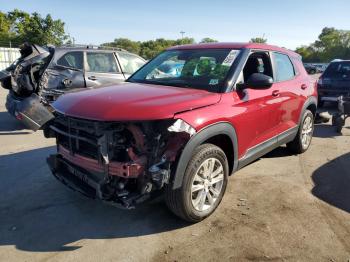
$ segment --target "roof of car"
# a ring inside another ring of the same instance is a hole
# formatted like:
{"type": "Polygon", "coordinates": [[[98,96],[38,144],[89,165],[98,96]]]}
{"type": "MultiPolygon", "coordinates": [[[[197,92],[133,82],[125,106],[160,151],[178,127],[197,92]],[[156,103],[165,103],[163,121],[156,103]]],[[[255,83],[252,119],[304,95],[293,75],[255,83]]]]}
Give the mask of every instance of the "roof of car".
{"type": "Polygon", "coordinates": [[[106,48],[100,47],[96,48],[87,46],[83,47],[81,46],[77,47],[67,46],[63,46],[59,47],[56,47],[55,50],[61,53],[61,52],[74,51],[80,51],[99,52],[110,52],[110,53],[114,52],[131,54],[145,60],[144,58],[134,53],[132,53],[124,49],[120,48],[106,48]]]}
{"type": "Polygon", "coordinates": [[[64,47],[57,47],[54,49],[59,50],[67,50],[72,51],[70,50],[77,51],[85,51],[100,52],[98,51],[111,52],[120,51],[127,52],[126,50],[120,49],[111,49],[97,48],[81,47],[68,47],[62,46],[64,47]]]}
{"type": "Polygon", "coordinates": [[[333,60],[329,63],[342,62],[350,62],[350,60],[336,59],[333,60]]]}
{"type": "Polygon", "coordinates": [[[257,49],[287,53],[293,56],[299,56],[298,54],[288,49],[275,46],[266,44],[256,43],[249,43],[227,42],[216,42],[214,43],[208,43],[192,44],[175,46],[168,49],[168,50],[172,50],[197,49],[257,49]]]}

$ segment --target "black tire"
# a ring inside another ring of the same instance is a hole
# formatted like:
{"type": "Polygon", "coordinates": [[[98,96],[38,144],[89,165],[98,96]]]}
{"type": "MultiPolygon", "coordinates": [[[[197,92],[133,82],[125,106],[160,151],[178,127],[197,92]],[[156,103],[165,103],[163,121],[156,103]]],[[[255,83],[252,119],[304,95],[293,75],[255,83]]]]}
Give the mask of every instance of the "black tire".
{"type": "Polygon", "coordinates": [[[336,132],[341,134],[343,132],[341,132],[343,127],[345,123],[345,122],[341,116],[338,116],[335,120],[335,122],[336,132]]]}
{"type": "Polygon", "coordinates": [[[336,126],[337,124],[337,119],[342,117],[341,116],[339,113],[337,113],[333,115],[332,118],[332,126],[336,126]]]}
{"type": "Polygon", "coordinates": [[[302,140],[302,131],[304,123],[307,117],[311,117],[312,121],[312,135],[314,128],[314,116],[310,110],[305,110],[304,114],[303,112],[302,120],[300,123],[298,132],[294,140],[289,143],[287,143],[287,148],[292,152],[298,154],[304,153],[309,147],[311,143],[311,139],[310,142],[307,146],[303,145],[302,140]]]}
{"type": "Polygon", "coordinates": [[[229,170],[227,158],[222,149],[212,144],[202,144],[194,152],[191,159],[188,164],[183,179],[182,185],[180,188],[173,190],[171,184],[167,185],[165,189],[165,201],[170,210],[176,215],[189,222],[198,222],[204,219],[213,213],[222,200],[227,184],[229,170]],[[210,158],[215,158],[222,164],[224,178],[223,179],[221,190],[216,200],[208,210],[202,211],[196,210],[192,203],[192,197],[191,188],[193,179],[203,162],[210,158]]]}

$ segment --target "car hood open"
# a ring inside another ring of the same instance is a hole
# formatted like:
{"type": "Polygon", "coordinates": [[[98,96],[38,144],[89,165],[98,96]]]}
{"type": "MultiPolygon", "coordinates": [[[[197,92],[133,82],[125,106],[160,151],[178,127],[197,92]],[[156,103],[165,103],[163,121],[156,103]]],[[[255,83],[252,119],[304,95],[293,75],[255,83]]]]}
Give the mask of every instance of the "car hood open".
{"type": "Polygon", "coordinates": [[[125,83],[123,84],[110,86],[101,88],[63,95],[55,102],[52,105],[55,110],[68,116],[86,119],[105,121],[110,121],[151,120],[172,118],[177,113],[211,105],[219,102],[221,95],[217,93],[212,93],[207,91],[195,89],[156,85],[131,83],[125,83]]]}

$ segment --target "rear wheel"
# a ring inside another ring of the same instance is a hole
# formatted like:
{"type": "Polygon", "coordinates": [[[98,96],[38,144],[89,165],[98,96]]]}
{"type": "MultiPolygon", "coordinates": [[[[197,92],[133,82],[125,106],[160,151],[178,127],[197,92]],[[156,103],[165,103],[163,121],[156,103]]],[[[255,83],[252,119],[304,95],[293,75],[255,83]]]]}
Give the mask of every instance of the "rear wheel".
{"type": "Polygon", "coordinates": [[[225,191],[227,183],[229,169],[227,159],[225,153],[217,146],[210,144],[203,144],[196,149],[186,169],[181,187],[177,189],[172,189],[170,184],[166,189],[165,196],[166,202],[170,210],[178,216],[187,221],[192,222],[198,222],[212,214],[215,210],[221,201],[225,191]]]}
{"type": "Polygon", "coordinates": [[[339,117],[335,118],[335,124],[334,124],[336,128],[336,131],[339,133],[341,133],[343,127],[345,123],[345,122],[342,116],[337,116],[339,117]]]}
{"type": "Polygon", "coordinates": [[[287,144],[288,149],[289,149],[294,153],[300,154],[301,153],[305,152],[309,147],[311,143],[312,138],[314,129],[314,117],[311,111],[310,110],[306,110],[303,115],[301,123],[299,127],[298,133],[293,141],[287,144]]]}

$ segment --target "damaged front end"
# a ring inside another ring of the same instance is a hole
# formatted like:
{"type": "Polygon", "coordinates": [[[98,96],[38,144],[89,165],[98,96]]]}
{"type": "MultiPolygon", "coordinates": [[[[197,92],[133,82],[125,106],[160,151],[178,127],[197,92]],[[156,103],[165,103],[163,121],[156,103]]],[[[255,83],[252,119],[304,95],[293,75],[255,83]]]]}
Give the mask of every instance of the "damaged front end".
{"type": "Polygon", "coordinates": [[[56,178],[71,188],[89,197],[102,200],[124,208],[132,208],[137,204],[146,200],[164,188],[164,185],[170,182],[172,170],[176,164],[177,158],[195,130],[181,120],[167,120],[136,122],[103,122],[77,119],[57,113],[56,118],[51,123],[50,127],[45,130],[45,137],[57,137],[57,154],[48,157],[48,163],[56,178]]]}

